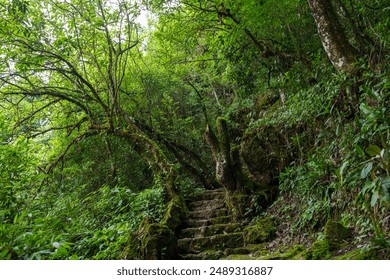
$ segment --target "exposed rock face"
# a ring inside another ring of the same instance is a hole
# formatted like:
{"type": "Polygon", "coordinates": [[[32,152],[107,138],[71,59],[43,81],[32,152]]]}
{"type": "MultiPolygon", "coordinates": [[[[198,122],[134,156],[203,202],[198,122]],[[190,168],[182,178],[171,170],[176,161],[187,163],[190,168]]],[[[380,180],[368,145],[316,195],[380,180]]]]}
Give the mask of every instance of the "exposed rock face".
{"type": "Polygon", "coordinates": [[[267,126],[252,132],[245,135],[241,143],[240,154],[244,173],[260,186],[267,189],[270,185],[275,185],[275,179],[280,172],[289,164],[290,160],[288,149],[287,151],[288,144],[287,140],[282,133],[277,130],[276,128],[267,126]]]}

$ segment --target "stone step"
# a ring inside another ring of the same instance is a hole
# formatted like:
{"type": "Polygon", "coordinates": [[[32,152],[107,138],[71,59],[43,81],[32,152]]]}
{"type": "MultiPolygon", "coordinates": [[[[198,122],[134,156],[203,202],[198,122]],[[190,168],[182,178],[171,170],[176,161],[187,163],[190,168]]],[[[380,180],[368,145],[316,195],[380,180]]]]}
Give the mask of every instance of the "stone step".
{"type": "Polygon", "coordinates": [[[260,254],[260,255],[264,253],[265,250],[266,252],[266,243],[262,243],[258,244],[249,244],[244,246],[246,247],[228,248],[225,251],[225,255],[247,255],[252,256],[260,254]]]}
{"type": "Polygon", "coordinates": [[[208,219],[227,215],[227,209],[225,208],[221,208],[219,209],[208,209],[204,210],[190,211],[189,216],[190,218],[203,219],[208,219]]]}
{"type": "Polygon", "coordinates": [[[223,251],[218,250],[216,251],[212,250],[208,250],[197,254],[191,253],[183,255],[181,257],[182,260],[218,260],[224,257],[224,255],[223,251]]]}
{"type": "Polygon", "coordinates": [[[208,219],[190,219],[183,223],[184,228],[190,228],[203,227],[209,225],[210,220],[208,219]]]}
{"type": "Polygon", "coordinates": [[[222,250],[226,248],[232,248],[241,247],[243,243],[243,236],[242,232],[235,232],[237,233],[219,234],[207,237],[189,238],[178,239],[178,246],[181,252],[186,253],[200,253],[206,248],[209,250],[222,250]]]}
{"type": "Polygon", "coordinates": [[[218,189],[214,190],[210,190],[195,194],[191,196],[189,200],[192,201],[212,200],[215,199],[224,199],[225,197],[225,190],[223,189],[218,189]]]}
{"type": "Polygon", "coordinates": [[[257,257],[264,255],[266,244],[251,244],[244,247],[232,248],[227,248],[223,250],[208,250],[198,253],[190,253],[182,255],[180,259],[187,260],[227,260],[231,259],[248,260],[259,258],[257,257]]]}
{"type": "Polygon", "coordinates": [[[182,229],[183,228],[193,228],[206,226],[211,225],[222,224],[226,224],[232,222],[232,217],[230,216],[219,216],[221,217],[216,217],[208,219],[194,218],[192,218],[183,223],[182,229]]]}
{"type": "Polygon", "coordinates": [[[191,210],[196,211],[194,210],[209,209],[216,209],[221,208],[225,206],[225,202],[224,200],[219,198],[214,198],[216,199],[208,200],[203,200],[195,201],[188,203],[188,208],[191,210]]]}
{"type": "Polygon", "coordinates": [[[231,224],[220,224],[205,226],[196,227],[190,228],[186,228],[181,231],[180,236],[182,238],[193,238],[209,236],[219,234],[223,234],[237,232],[241,230],[241,225],[238,223],[233,223],[231,224]]]}

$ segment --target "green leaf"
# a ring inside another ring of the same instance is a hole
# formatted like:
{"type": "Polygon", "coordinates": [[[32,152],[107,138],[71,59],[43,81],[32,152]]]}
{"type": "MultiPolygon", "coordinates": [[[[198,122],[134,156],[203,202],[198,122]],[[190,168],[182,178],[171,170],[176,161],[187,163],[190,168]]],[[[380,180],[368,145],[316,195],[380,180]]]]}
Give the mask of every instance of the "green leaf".
{"type": "Polygon", "coordinates": [[[379,192],[376,190],[372,196],[371,199],[371,204],[370,202],[371,207],[374,207],[379,197],[379,192]]]}
{"type": "Polygon", "coordinates": [[[372,162],[368,162],[370,163],[367,163],[365,167],[362,169],[361,174],[361,178],[364,179],[366,178],[371,171],[373,167],[373,163],[372,162]]]}
{"type": "Polygon", "coordinates": [[[386,188],[390,188],[390,176],[387,177],[382,180],[382,186],[386,188]]]}
{"type": "Polygon", "coordinates": [[[390,204],[390,195],[389,191],[390,185],[390,177],[386,177],[386,178],[382,180],[382,185],[381,183],[383,194],[383,200],[388,204],[390,204]]]}
{"type": "Polygon", "coordinates": [[[372,108],[367,105],[363,103],[359,105],[359,107],[362,112],[366,115],[368,115],[372,113],[372,108]]]}
{"type": "Polygon", "coordinates": [[[381,148],[379,146],[375,145],[371,145],[365,149],[365,152],[371,156],[376,156],[380,154],[381,150],[381,148]]]}
{"type": "Polygon", "coordinates": [[[62,246],[60,247],[56,250],[56,253],[61,256],[67,256],[68,254],[68,250],[62,246]]]}
{"type": "Polygon", "coordinates": [[[354,147],[357,153],[361,156],[365,156],[364,150],[357,144],[355,144],[354,147]]]}
{"type": "Polygon", "coordinates": [[[344,161],[346,162],[343,162],[342,166],[340,168],[340,175],[342,176],[344,172],[344,170],[347,166],[349,162],[348,161],[344,161]]]}
{"type": "Polygon", "coordinates": [[[6,249],[5,249],[1,251],[0,254],[0,260],[9,260],[11,258],[11,254],[8,253],[10,252],[6,249]]]}
{"type": "Polygon", "coordinates": [[[80,259],[77,255],[73,255],[69,257],[69,260],[79,260],[80,259]]]}

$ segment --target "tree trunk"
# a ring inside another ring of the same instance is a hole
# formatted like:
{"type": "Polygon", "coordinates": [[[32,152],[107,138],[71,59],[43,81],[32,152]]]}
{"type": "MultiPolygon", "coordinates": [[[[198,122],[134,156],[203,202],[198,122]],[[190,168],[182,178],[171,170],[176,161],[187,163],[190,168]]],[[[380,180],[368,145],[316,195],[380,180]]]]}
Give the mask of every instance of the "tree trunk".
{"type": "Polygon", "coordinates": [[[243,176],[241,170],[239,167],[239,160],[237,159],[238,155],[232,152],[231,149],[228,128],[226,119],[222,118],[217,118],[216,124],[217,136],[208,124],[205,133],[205,137],[208,144],[212,152],[213,157],[216,165],[216,179],[227,191],[232,192],[243,192],[243,176]]]}
{"type": "Polygon", "coordinates": [[[239,220],[244,216],[245,200],[246,197],[245,192],[245,186],[249,187],[252,182],[247,178],[243,172],[241,165],[239,151],[231,148],[228,128],[226,119],[222,118],[218,118],[216,122],[216,128],[217,134],[215,134],[209,125],[206,127],[205,136],[206,140],[211,150],[216,166],[216,181],[226,189],[226,201],[228,209],[234,220],[239,220]]]}
{"type": "Polygon", "coordinates": [[[329,58],[338,72],[354,73],[354,64],[357,60],[358,52],[350,43],[334,8],[331,0],[307,0],[316,23],[318,32],[325,50],[329,58]]]}

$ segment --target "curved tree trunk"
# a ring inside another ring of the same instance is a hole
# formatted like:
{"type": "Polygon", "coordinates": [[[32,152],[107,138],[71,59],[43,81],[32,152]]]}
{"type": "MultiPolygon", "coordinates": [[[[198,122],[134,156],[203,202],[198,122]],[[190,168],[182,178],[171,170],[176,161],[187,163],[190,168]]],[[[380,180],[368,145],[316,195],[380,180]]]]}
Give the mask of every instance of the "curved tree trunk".
{"type": "Polygon", "coordinates": [[[336,69],[336,70],[340,72],[353,73],[355,69],[353,64],[356,62],[358,55],[358,51],[351,45],[334,8],[331,0],[307,0],[316,23],[318,32],[325,50],[329,58],[336,69]]]}
{"type": "Polygon", "coordinates": [[[214,133],[211,127],[207,125],[205,133],[205,138],[212,152],[216,167],[216,181],[225,188],[227,194],[226,197],[227,206],[234,219],[238,220],[244,215],[245,201],[245,186],[249,187],[249,185],[254,183],[246,177],[242,169],[239,152],[237,149],[231,149],[228,127],[226,119],[219,117],[216,122],[216,128],[217,134],[214,133]]]}
{"type": "Polygon", "coordinates": [[[215,162],[216,166],[216,178],[219,183],[229,192],[237,192],[242,193],[244,190],[243,182],[244,177],[239,163],[239,156],[236,152],[232,152],[231,149],[228,128],[226,119],[222,118],[217,118],[216,124],[217,136],[213,131],[209,125],[207,125],[205,133],[205,137],[208,144],[212,152],[213,158],[215,162]]]}

